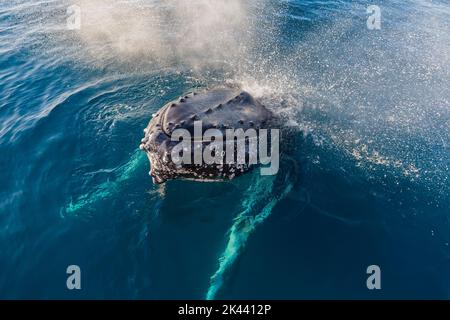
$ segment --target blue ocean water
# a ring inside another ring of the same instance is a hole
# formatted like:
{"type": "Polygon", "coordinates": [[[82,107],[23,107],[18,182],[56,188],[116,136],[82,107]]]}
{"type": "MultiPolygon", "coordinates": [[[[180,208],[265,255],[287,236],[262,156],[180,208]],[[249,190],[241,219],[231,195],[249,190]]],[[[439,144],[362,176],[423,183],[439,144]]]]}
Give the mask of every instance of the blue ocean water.
{"type": "Polygon", "coordinates": [[[450,144],[450,9],[448,1],[377,1],[382,20],[381,30],[369,30],[367,7],[373,3],[365,1],[269,0],[192,1],[174,0],[123,1],[85,0],[9,0],[0,4],[0,298],[47,299],[356,299],[450,298],[450,144]],[[208,183],[173,181],[161,186],[152,185],[147,158],[137,149],[149,119],[164,103],[192,89],[226,82],[237,82],[276,112],[286,115],[296,138],[276,177],[260,177],[256,171],[230,182],[208,183]],[[366,268],[378,264],[382,272],[382,290],[372,292],[366,288],[366,268]],[[82,273],[82,291],[66,289],[67,266],[79,265],[82,273]],[[68,28],[73,4],[81,11],[80,29],[68,28]]]}

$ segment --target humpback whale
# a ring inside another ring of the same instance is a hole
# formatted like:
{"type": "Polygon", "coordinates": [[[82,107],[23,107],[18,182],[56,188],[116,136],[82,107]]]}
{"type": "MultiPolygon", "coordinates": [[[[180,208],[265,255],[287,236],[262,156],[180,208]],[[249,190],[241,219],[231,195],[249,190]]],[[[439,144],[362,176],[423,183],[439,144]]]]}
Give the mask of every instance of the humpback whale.
{"type": "MultiPolygon", "coordinates": [[[[141,142],[140,149],[146,152],[151,165],[150,175],[153,179],[154,183],[161,184],[169,180],[180,179],[203,181],[221,181],[233,179],[251,170],[256,164],[250,160],[254,157],[250,136],[241,134],[245,132],[254,133],[259,146],[261,132],[266,133],[266,141],[268,129],[275,128],[278,122],[277,116],[250,94],[238,87],[230,86],[220,86],[201,91],[188,93],[176,100],[169,102],[156,113],[144,131],[145,135],[141,142]],[[223,159],[228,159],[231,152],[234,160],[207,164],[199,162],[194,159],[196,150],[199,149],[200,154],[218,143],[214,138],[207,140],[202,139],[210,130],[215,133],[214,137],[218,134],[228,137],[221,140],[225,146],[220,149],[223,159]],[[174,161],[173,156],[175,148],[179,148],[181,140],[183,141],[184,151],[193,150],[189,156],[193,160],[180,163],[174,161]],[[238,144],[238,139],[243,140],[245,147],[245,153],[244,157],[237,146],[232,149],[226,148],[226,144],[234,143],[238,144]],[[176,135],[177,130],[183,130],[190,135],[185,142],[176,135]],[[230,138],[228,134],[232,129],[241,133],[230,138]],[[236,161],[239,157],[246,159],[242,162],[236,161]],[[196,127],[198,123],[202,124],[199,131],[196,127]]],[[[273,137],[269,144],[273,141],[273,137]]]]}

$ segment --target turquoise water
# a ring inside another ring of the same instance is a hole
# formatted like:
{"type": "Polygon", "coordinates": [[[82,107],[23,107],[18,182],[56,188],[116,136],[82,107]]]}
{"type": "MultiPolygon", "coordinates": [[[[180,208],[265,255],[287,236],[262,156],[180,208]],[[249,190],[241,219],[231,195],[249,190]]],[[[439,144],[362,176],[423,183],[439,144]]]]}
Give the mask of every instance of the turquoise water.
{"type": "Polygon", "coordinates": [[[369,30],[366,26],[368,1],[275,1],[265,0],[213,2],[206,0],[188,3],[180,0],[126,1],[14,1],[1,2],[0,8],[0,298],[71,299],[199,299],[432,298],[450,298],[450,149],[450,10],[448,1],[378,1],[382,14],[382,30],[369,30]],[[138,147],[149,119],[164,103],[190,90],[225,82],[237,82],[276,112],[288,117],[287,125],[297,138],[290,142],[277,177],[260,177],[256,171],[231,182],[211,183],[172,181],[163,186],[153,185],[148,175],[149,163],[138,147]],[[66,287],[66,267],[75,264],[82,269],[82,291],[69,291],[66,287]],[[377,264],[382,269],[382,291],[366,290],[367,266],[377,264]],[[67,30],[67,8],[75,3],[81,7],[81,30],[67,30]]]}

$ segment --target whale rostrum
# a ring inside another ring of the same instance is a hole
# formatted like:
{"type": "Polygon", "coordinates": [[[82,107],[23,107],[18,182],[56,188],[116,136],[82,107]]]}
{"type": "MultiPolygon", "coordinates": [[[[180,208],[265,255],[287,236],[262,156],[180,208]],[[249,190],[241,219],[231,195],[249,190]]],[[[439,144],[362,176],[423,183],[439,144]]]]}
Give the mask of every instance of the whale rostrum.
{"type": "MultiPolygon", "coordinates": [[[[192,146],[192,150],[198,149],[202,152],[211,145],[212,141],[204,141],[199,143],[204,134],[212,131],[223,134],[224,143],[231,143],[225,138],[230,129],[237,130],[241,132],[256,132],[258,140],[261,129],[271,129],[277,122],[277,117],[249,93],[237,87],[225,86],[220,86],[214,88],[186,94],[179,98],[166,104],[155,114],[145,130],[145,136],[141,143],[140,148],[146,152],[151,164],[150,174],[154,182],[159,184],[174,179],[185,179],[203,181],[217,181],[230,180],[247,172],[255,166],[251,163],[241,163],[237,161],[227,161],[212,164],[198,163],[194,160],[190,163],[179,163],[172,159],[173,150],[181,143],[178,139],[173,139],[178,130],[183,130],[191,136],[191,141],[183,141],[184,145],[192,146]],[[197,128],[201,124],[200,132],[197,128]]],[[[245,156],[248,160],[251,156],[247,140],[245,156]]],[[[235,147],[232,157],[237,156],[238,151],[235,147]]],[[[223,154],[225,160],[227,155],[223,154]]]]}

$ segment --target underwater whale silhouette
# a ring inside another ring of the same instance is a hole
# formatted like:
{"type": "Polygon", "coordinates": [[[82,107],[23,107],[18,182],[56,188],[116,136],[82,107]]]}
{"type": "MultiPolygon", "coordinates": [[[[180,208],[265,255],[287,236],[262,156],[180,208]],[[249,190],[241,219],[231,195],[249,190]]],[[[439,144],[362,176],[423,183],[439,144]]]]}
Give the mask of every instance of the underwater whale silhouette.
{"type": "MultiPolygon", "coordinates": [[[[291,133],[282,114],[270,111],[257,99],[240,88],[227,85],[190,93],[165,105],[154,116],[145,130],[145,136],[141,142],[140,149],[144,150],[151,163],[151,175],[157,185],[173,179],[184,179],[200,181],[216,181],[231,180],[252,170],[256,165],[239,167],[239,163],[227,163],[222,166],[205,164],[177,165],[170,159],[173,150],[179,142],[171,140],[177,129],[184,129],[192,135],[188,144],[195,144],[196,137],[195,122],[202,121],[200,136],[210,129],[223,133],[230,129],[246,131],[253,129],[257,132],[283,129],[282,157],[284,164],[278,174],[265,176],[250,174],[243,184],[246,188],[239,212],[235,217],[227,235],[228,239],[217,265],[217,269],[210,278],[210,284],[206,293],[206,299],[211,300],[219,297],[236,263],[241,255],[250,236],[272,213],[276,205],[288,196],[298,180],[297,164],[290,157],[288,152],[296,143],[295,134],[291,133]]],[[[143,151],[136,150],[128,162],[114,169],[114,178],[103,182],[94,189],[70,202],[62,211],[62,215],[74,215],[95,210],[102,201],[108,201],[121,191],[124,183],[135,178],[146,161],[143,151]]],[[[211,143],[201,141],[201,150],[204,151],[211,143]]],[[[246,157],[250,156],[250,150],[246,144],[246,157]]],[[[233,157],[239,151],[233,148],[233,157]]],[[[258,143],[263,139],[257,134],[258,143]]],[[[270,148],[272,158],[274,149],[270,148]]]]}

